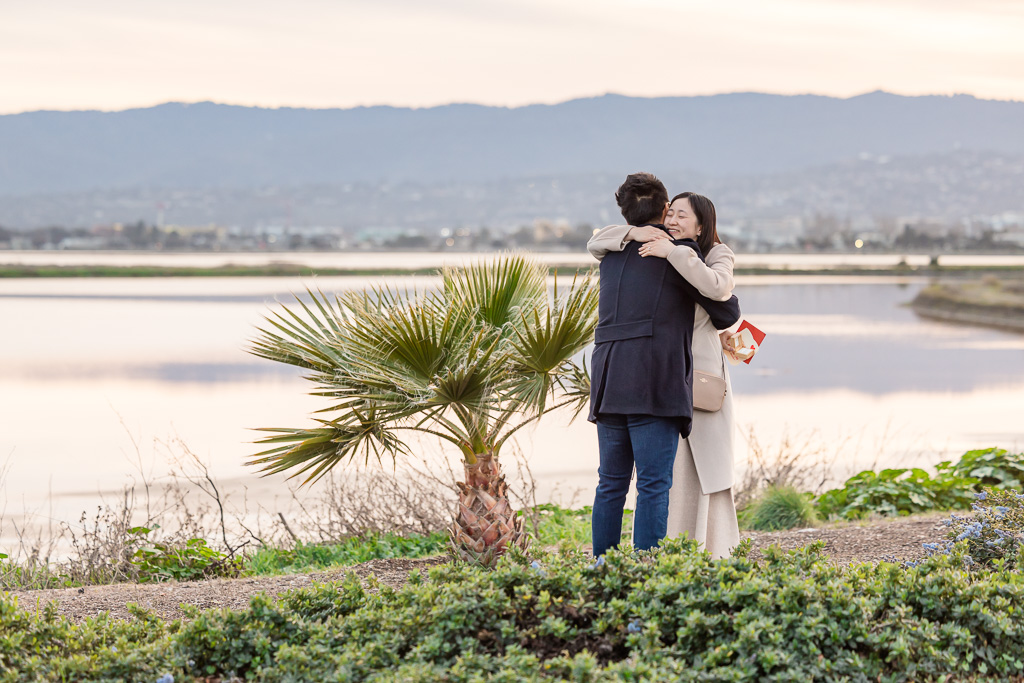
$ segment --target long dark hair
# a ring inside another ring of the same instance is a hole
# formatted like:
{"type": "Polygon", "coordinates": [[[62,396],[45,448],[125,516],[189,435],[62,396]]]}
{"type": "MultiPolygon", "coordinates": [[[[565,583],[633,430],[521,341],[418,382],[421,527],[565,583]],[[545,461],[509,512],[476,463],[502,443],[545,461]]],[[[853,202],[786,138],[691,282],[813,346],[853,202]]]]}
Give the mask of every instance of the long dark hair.
{"type": "Polygon", "coordinates": [[[700,235],[696,239],[703,255],[707,255],[713,246],[721,242],[717,232],[717,225],[716,210],[712,201],[703,195],[691,192],[683,192],[671,198],[670,205],[679,199],[688,199],[691,208],[701,229],[700,235]]]}

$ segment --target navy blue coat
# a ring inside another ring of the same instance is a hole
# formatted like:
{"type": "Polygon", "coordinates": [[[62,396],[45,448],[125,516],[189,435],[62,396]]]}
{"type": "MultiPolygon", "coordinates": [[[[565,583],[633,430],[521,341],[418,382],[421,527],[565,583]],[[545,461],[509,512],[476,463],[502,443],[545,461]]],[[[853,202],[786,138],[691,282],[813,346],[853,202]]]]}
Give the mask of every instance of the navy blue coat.
{"type": "MultiPolygon", "coordinates": [[[[689,434],[692,415],[692,338],[696,303],[704,307],[716,329],[728,328],[740,319],[739,303],[735,296],[724,302],[714,301],[703,296],[670,265],[667,259],[639,256],[639,242],[630,241],[621,252],[610,252],[601,261],[600,272],[599,319],[595,334],[595,347],[592,357],[592,376],[589,420],[593,422],[602,414],[639,414],[680,418],[680,431],[685,436],[689,434]]],[[[673,242],[701,252],[695,241],[687,239],[673,242]]]]}

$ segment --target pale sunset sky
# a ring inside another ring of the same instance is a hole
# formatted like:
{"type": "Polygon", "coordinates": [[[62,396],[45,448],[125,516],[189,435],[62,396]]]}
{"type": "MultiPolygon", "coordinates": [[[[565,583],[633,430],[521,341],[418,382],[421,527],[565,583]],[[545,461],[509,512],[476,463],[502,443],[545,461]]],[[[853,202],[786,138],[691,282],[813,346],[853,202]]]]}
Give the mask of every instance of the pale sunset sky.
{"type": "Polygon", "coordinates": [[[257,106],[336,107],[383,104],[420,107],[459,102],[514,106],[614,93],[637,96],[667,96],[752,91],[786,94],[809,93],[845,97],[879,89],[906,95],[968,93],[982,98],[1024,100],[1024,0],[624,0],[175,0],[171,3],[148,0],[0,0],[0,114],[47,109],[124,109],[174,101],[210,101],[257,106]]]}

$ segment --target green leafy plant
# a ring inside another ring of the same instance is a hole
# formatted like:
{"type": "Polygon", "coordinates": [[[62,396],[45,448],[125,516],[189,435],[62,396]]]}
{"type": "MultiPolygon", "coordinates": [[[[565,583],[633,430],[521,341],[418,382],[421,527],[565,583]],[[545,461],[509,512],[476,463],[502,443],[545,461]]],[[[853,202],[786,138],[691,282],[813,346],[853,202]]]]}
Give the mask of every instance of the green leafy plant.
{"type": "Polygon", "coordinates": [[[800,526],[813,526],[817,520],[816,513],[809,494],[804,494],[789,486],[771,486],[766,489],[740,513],[740,522],[747,528],[757,530],[777,530],[788,529],[800,526]]]}
{"type": "Polygon", "coordinates": [[[1019,488],[1024,487],[1024,453],[1015,454],[999,448],[989,448],[966,452],[957,463],[950,468],[951,473],[960,477],[977,479],[982,486],[1002,488],[1019,488]]]}
{"type": "MultiPolygon", "coordinates": [[[[196,580],[214,577],[232,577],[240,575],[241,560],[229,556],[208,546],[204,538],[191,538],[183,544],[152,542],[141,546],[133,554],[131,562],[137,571],[137,579],[140,583],[159,582],[171,580],[183,581],[196,580]]],[[[153,531],[146,527],[134,527],[129,529],[129,533],[141,539],[153,531]]]]}
{"type": "Polygon", "coordinates": [[[501,447],[522,426],[559,407],[575,405],[577,415],[589,398],[589,376],[573,358],[591,341],[596,324],[598,291],[593,277],[576,278],[569,289],[549,295],[546,269],[523,257],[509,255],[461,269],[445,268],[440,289],[423,292],[399,291],[384,287],[332,296],[310,292],[311,305],[299,300],[297,310],[287,308],[269,318],[250,348],[254,355],[303,368],[317,387],[316,393],[333,401],[323,412],[334,413],[315,427],[275,429],[261,443],[269,448],[252,459],[266,474],[289,471],[311,483],[337,465],[361,454],[367,459],[409,454],[405,436],[416,432],[436,437],[458,449],[463,457],[465,482],[461,484],[457,513],[449,529],[454,556],[492,567],[507,547],[525,548],[528,538],[510,502],[498,459],[501,447]]]}
{"type": "Polygon", "coordinates": [[[1024,454],[1015,454],[1002,449],[990,448],[966,452],[956,463],[945,461],[937,464],[934,477],[921,468],[903,469],[887,469],[880,472],[864,471],[850,478],[843,487],[827,491],[816,499],[815,505],[820,516],[827,518],[859,519],[871,514],[886,516],[903,515],[932,510],[968,509],[974,500],[974,494],[983,486],[1002,488],[1019,488],[1024,485],[1024,454]]]}
{"type": "Polygon", "coordinates": [[[842,488],[828,490],[815,500],[816,511],[823,518],[836,517],[844,519],[859,519],[871,514],[886,516],[904,515],[931,510],[960,509],[969,506],[978,479],[957,475],[948,461],[936,465],[937,473],[934,477],[923,469],[889,468],[880,472],[864,471],[848,479],[842,488]]]}

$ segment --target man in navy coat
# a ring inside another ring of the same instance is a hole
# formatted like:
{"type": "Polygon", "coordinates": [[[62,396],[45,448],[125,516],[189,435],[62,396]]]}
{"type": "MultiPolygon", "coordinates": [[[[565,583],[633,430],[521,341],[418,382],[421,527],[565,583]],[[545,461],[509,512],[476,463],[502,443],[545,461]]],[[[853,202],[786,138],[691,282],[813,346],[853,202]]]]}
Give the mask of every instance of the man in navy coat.
{"type": "MultiPolygon", "coordinates": [[[[680,438],[689,435],[692,417],[692,337],[696,303],[704,307],[716,329],[727,329],[740,319],[737,297],[721,303],[706,298],[676,272],[666,259],[645,259],[638,254],[639,242],[632,241],[620,252],[607,253],[600,266],[599,319],[595,334],[589,420],[597,424],[600,456],[599,479],[592,514],[593,553],[596,557],[618,544],[621,534],[622,512],[635,466],[637,474],[637,497],[633,539],[636,549],[654,548],[665,535],[674,459],[680,438]]],[[[625,221],[634,226],[651,225],[661,229],[669,203],[665,186],[648,172],[629,175],[615,195],[625,221]]],[[[674,241],[700,252],[696,242],[690,239],[674,241]]]]}

